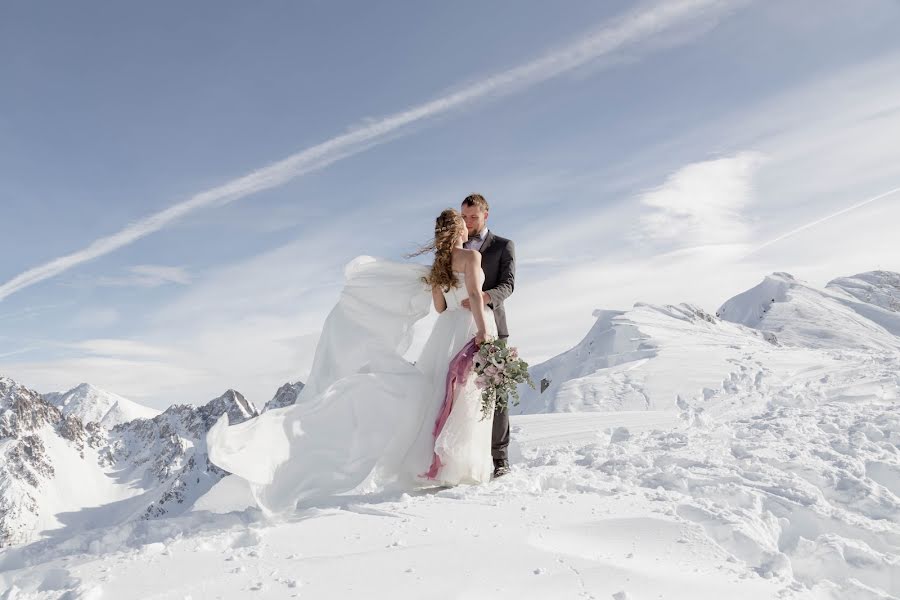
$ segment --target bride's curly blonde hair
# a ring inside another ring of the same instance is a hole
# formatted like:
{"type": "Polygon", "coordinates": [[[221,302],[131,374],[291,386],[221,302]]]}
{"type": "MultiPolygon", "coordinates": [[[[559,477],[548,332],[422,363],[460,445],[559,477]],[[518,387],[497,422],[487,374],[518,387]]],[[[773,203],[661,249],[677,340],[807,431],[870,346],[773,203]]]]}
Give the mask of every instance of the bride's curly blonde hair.
{"type": "Polygon", "coordinates": [[[445,292],[460,285],[452,269],[452,252],[458,240],[462,230],[466,227],[462,216],[455,209],[445,209],[437,218],[435,224],[435,231],[433,240],[409,256],[416,256],[431,252],[435,252],[435,258],[429,273],[423,278],[426,284],[433,286],[440,286],[445,292]]]}

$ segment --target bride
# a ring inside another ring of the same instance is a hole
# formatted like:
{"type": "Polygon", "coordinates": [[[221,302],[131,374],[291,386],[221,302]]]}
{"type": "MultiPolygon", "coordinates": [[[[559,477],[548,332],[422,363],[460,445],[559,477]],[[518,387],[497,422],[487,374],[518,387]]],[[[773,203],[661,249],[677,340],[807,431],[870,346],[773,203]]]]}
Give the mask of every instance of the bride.
{"type": "Polygon", "coordinates": [[[457,369],[478,344],[498,334],[492,312],[483,302],[481,254],[462,248],[469,235],[460,213],[448,208],[436,218],[434,241],[418,253],[435,252],[431,267],[360,257],[345,268],[345,284],[338,301],[325,321],[308,381],[294,405],[268,411],[244,423],[229,427],[225,415],[210,430],[207,439],[210,461],[247,482],[258,505],[267,512],[281,511],[328,496],[353,491],[364,493],[439,485],[476,484],[490,480],[493,467],[491,456],[491,419],[482,419],[481,396],[471,369],[457,369]],[[415,364],[403,358],[412,342],[413,325],[429,313],[432,305],[439,315],[415,364]],[[471,310],[461,307],[468,298],[471,310]]]}

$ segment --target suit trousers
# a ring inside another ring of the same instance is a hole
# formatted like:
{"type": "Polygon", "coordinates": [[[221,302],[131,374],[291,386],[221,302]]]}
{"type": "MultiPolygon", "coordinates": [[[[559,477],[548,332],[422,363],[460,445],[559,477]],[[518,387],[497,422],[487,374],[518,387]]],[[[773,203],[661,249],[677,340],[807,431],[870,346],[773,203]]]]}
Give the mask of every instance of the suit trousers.
{"type": "MultiPolygon", "coordinates": [[[[493,416],[492,437],[492,457],[495,463],[499,461],[508,461],[508,448],[510,441],[509,411],[508,406],[502,409],[499,407],[496,408],[493,416]]],[[[498,336],[502,339],[507,339],[509,336],[498,336]]]]}

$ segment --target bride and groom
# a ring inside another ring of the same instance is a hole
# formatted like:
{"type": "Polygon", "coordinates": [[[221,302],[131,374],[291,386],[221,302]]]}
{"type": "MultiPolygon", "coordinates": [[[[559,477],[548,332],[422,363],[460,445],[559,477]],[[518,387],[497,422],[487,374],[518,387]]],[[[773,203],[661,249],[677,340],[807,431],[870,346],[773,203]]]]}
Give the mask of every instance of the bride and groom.
{"type": "Polygon", "coordinates": [[[508,473],[509,419],[507,410],[496,410],[491,420],[482,418],[481,390],[476,386],[474,373],[469,372],[447,398],[448,369],[454,357],[475,337],[476,342],[508,335],[504,305],[514,288],[515,252],[513,243],[488,230],[489,204],[477,193],[464,199],[460,211],[445,209],[435,221],[434,241],[416,254],[434,251],[434,262],[429,266],[359,257],[346,266],[344,289],[325,322],[307,383],[294,405],[265,412],[257,418],[231,427],[221,418],[206,437],[211,462],[246,481],[259,507],[271,511],[289,509],[301,503],[354,490],[361,492],[483,482],[508,473]],[[433,306],[439,313],[419,357],[408,356],[416,323],[429,314],[433,306]],[[452,406],[448,416],[444,411],[439,432],[436,423],[444,406],[452,406]]]}

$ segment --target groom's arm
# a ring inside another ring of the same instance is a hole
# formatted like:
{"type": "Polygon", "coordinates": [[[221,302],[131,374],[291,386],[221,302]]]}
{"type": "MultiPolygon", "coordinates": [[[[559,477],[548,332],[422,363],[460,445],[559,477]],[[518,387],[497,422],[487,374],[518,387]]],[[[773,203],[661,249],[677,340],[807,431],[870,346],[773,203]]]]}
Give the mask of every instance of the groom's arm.
{"type": "Polygon", "coordinates": [[[490,297],[490,304],[492,308],[497,308],[514,292],[515,272],[515,249],[513,241],[508,240],[501,254],[498,281],[497,286],[485,291],[490,297]]]}

